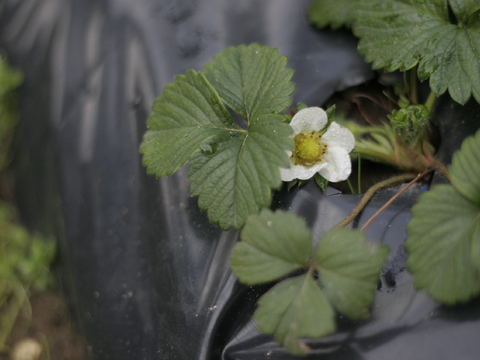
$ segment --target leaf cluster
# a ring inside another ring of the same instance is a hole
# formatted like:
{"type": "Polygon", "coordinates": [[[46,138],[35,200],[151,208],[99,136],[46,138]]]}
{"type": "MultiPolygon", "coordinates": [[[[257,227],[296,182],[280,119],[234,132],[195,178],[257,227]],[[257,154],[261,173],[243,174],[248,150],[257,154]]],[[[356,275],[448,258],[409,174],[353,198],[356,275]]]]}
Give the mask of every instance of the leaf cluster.
{"type": "Polygon", "coordinates": [[[455,101],[464,104],[472,95],[480,103],[480,4],[476,1],[439,0],[340,0],[335,2],[328,0],[314,0],[309,11],[310,21],[320,27],[331,26],[336,29],[342,25],[352,26],[354,34],[360,38],[359,51],[365,56],[367,61],[372,62],[375,69],[383,68],[387,71],[401,70],[406,71],[418,65],[418,77],[422,80],[430,79],[430,87],[435,94],[439,95],[447,91],[455,101]]]}
{"type": "Polygon", "coordinates": [[[39,236],[31,234],[24,228],[16,223],[13,208],[0,202],[0,352],[5,349],[8,337],[20,311],[27,301],[30,290],[44,290],[53,283],[54,279],[50,270],[50,266],[56,254],[56,242],[39,236]]]}
{"type": "Polygon", "coordinates": [[[391,115],[387,115],[395,132],[396,138],[408,145],[410,145],[416,141],[421,140],[425,137],[421,134],[425,132],[429,122],[429,110],[423,105],[409,105],[408,107],[395,110],[393,110],[391,115]]]}
{"type": "Polygon", "coordinates": [[[454,154],[449,172],[452,185],[438,185],[428,192],[421,195],[418,202],[412,209],[412,219],[408,225],[407,229],[409,237],[406,243],[406,248],[410,255],[407,265],[410,272],[414,273],[414,283],[417,288],[426,290],[431,297],[437,301],[449,304],[464,302],[480,293],[480,184],[478,180],[480,176],[480,130],[475,135],[466,139],[462,144],[461,149],[454,154]]]}
{"type": "Polygon", "coordinates": [[[362,232],[343,228],[329,231],[313,246],[311,233],[304,220],[291,213],[278,211],[262,210],[260,214],[250,216],[241,233],[242,241],[236,244],[232,253],[230,266],[234,274],[241,282],[251,285],[269,282],[281,279],[293,272],[297,274],[279,282],[259,299],[257,309],[253,316],[259,329],[265,333],[274,335],[277,342],[285,347],[293,354],[300,355],[308,353],[309,349],[302,338],[319,338],[336,331],[335,310],[353,319],[366,319],[369,315],[368,309],[373,300],[379,273],[389,251],[387,247],[380,245],[370,246],[362,232]]]}
{"type": "Polygon", "coordinates": [[[56,254],[56,246],[55,241],[49,240],[37,235],[31,234],[23,227],[15,223],[13,215],[13,210],[8,205],[1,203],[0,206],[0,299],[5,296],[8,287],[8,283],[14,282],[18,282],[26,289],[32,288],[36,290],[43,290],[52,284],[53,279],[50,270],[50,266],[56,254]]]}
{"type": "Polygon", "coordinates": [[[211,63],[205,66],[202,73],[190,70],[184,75],[176,76],[173,83],[165,87],[161,96],[154,101],[152,112],[147,121],[148,128],[140,148],[148,173],[158,177],[169,176],[187,163],[191,164],[188,175],[192,195],[199,197],[199,207],[208,211],[209,220],[217,222],[225,231],[231,227],[240,229],[248,216],[271,204],[271,190],[281,186],[279,167],[289,167],[289,162],[286,150],[293,149],[293,142],[290,138],[292,131],[281,112],[290,105],[294,85],[291,81],[293,70],[285,67],[287,60],[286,56],[278,56],[277,50],[253,44],[228,48],[214,57],[211,63]]]}

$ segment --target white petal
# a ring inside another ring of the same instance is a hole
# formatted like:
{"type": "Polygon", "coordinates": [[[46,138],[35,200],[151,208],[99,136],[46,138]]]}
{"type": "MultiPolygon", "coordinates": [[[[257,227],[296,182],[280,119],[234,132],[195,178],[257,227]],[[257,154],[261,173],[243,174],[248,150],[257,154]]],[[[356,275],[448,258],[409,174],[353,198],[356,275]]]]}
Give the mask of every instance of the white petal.
{"type": "Polygon", "coordinates": [[[355,145],[355,140],[354,136],[350,130],[342,126],[335,122],[332,122],[328,129],[322,137],[322,141],[330,147],[340,147],[344,149],[349,153],[352,151],[355,145]]]}
{"type": "Polygon", "coordinates": [[[329,164],[322,162],[310,167],[306,167],[301,165],[297,165],[291,164],[290,168],[280,168],[281,179],[286,182],[294,180],[294,179],[307,180],[314,176],[318,172],[323,168],[329,164]]]}
{"type": "Polygon", "coordinates": [[[324,161],[327,165],[319,171],[320,175],[330,182],[338,182],[343,181],[347,179],[351,173],[351,162],[349,154],[346,150],[341,147],[336,146],[332,147],[329,146],[327,151],[324,156],[324,161]]]}
{"type": "Polygon", "coordinates": [[[327,113],[322,109],[318,107],[310,107],[301,110],[294,116],[290,124],[294,131],[294,136],[304,131],[319,131],[324,128],[328,121],[327,113]]]}

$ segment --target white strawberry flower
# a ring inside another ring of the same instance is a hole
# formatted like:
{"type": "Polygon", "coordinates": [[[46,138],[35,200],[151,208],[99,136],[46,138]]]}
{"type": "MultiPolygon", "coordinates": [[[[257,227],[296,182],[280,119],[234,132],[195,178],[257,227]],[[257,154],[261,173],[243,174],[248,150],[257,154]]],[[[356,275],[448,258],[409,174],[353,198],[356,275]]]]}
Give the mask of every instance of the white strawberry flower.
{"type": "Polygon", "coordinates": [[[291,181],[295,179],[305,180],[314,176],[317,172],[323,177],[330,182],[339,182],[347,179],[351,172],[351,160],[349,154],[353,149],[355,145],[355,139],[351,131],[333,121],[325,132],[324,128],[328,123],[328,117],[326,113],[323,109],[316,107],[311,107],[300,110],[293,118],[290,124],[294,132],[292,136],[295,142],[295,148],[293,152],[287,151],[290,161],[290,168],[280,168],[282,181],[291,181]]]}

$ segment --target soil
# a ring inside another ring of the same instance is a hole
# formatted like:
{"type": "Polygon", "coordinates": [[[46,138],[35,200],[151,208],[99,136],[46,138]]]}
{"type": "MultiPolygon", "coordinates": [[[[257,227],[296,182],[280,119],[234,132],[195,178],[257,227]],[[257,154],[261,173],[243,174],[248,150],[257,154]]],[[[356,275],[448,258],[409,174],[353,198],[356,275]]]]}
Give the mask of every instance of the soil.
{"type": "MultiPolygon", "coordinates": [[[[18,318],[10,336],[8,343],[12,348],[22,340],[30,338],[37,340],[39,344],[44,348],[38,360],[88,360],[84,339],[79,333],[60,292],[46,291],[35,294],[30,297],[31,311],[23,311],[18,318]]],[[[0,360],[9,360],[8,356],[4,354],[0,354],[0,360]]]]}

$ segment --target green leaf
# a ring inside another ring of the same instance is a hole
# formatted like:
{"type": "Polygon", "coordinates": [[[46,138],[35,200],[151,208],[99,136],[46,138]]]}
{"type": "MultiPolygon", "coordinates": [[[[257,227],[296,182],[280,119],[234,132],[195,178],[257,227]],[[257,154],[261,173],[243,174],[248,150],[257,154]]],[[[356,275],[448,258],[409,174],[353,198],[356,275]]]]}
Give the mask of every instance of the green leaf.
{"type": "Polygon", "coordinates": [[[148,129],[144,136],[140,149],[148,173],[158,177],[171,175],[189,161],[192,165],[189,172],[189,178],[192,182],[191,193],[199,196],[199,207],[207,210],[211,222],[218,222],[223,229],[241,228],[248,216],[270,205],[272,190],[281,186],[279,167],[286,167],[290,165],[286,151],[293,149],[293,141],[289,137],[293,131],[281,113],[291,102],[290,95],[295,85],[290,81],[294,71],[285,67],[286,57],[278,55],[277,50],[255,45],[230,47],[214,58],[211,64],[205,66],[205,75],[191,70],[184,75],[176,76],[174,82],[164,88],[162,95],[155,100],[152,113],[147,121],[148,129]],[[249,129],[242,129],[236,124],[224,102],[246,120],[249,129]]]}
{"type": "Polygon", "coordinates": [[[13,139],[14,129],[19,120],[19,116],[16,98],[14,90],[20,85],[23,80],[22,74],[18,71],[10,67],[6,60],[0,55],[0,172],[6,168],[11,158],[11,143],[13,139]]]}
{"type": "Polygon", "coordinates": [[[295,179],[287,183],[287,191],[289,191],[299,183],[299,180],[297,179],[295,179]]]}
{"type": "Polygon", "coordinates": [[[312,255],[312,241],[310,231],[306,228],[305,221],[292,213],[275,212],[265,209],[258,215],[250,216],[241,234],[242,241],[235,245],[232,255],[230,267],[239,280],[250,285],[261,283],[284,277],[293,271],[305,269],[307,274],[285,279],[277,284],[259,299],[258,306],[254,316],[260,331],[275,336],[275,340],[293,354],[300,355],[308,353],[310,349],[300,338],[319,338],[335,331],[334,306],[342,313],[354,319],[363,319],[368,317],[368,307],[372,304],[380,270],[389,251],[387,247],[380,245],[372,246],[368,244],[364,235],[358,230],[339,229],[330,231],[322,237],[312,255]],[[319,283],[312,276],[318,272],[319,283]]]}
{"type": "Polygon", "coordinates": [[[472,249],[471,253],[472,263],[475,268],[476,268],[477,272],[477,274],[479,277],[480,279],[480,241],[474,241],[472,244],[472,249]]]}
{"type": "Polygon", "coordinates": [[[21,72],[10,67],[7,61],[0,55],[0,99],[2,99],[7,93],[15,89],[20,85],[23,80],[23,76],[21,72]]]}
{"type": "Polygon", "coordinates": [[[149,174],[156,174],[158,178],[165,175],[170,176],[187,162],[194,153],[199,152],[201,144],[218,141],[227,138],[233,133],[243,132],[234,122],[228,111],[222,103],[217,93],[201,73],[190,70],[184,75],[179,75],[175,77],[174,83],[165,87],[161,96],[156,99],[153,105],[153,111],[147,121],[148,130],[145,134],[139,151],[144,154],[143,161],[149,174]]]}
{"type": "Polygon", "coordinates": [[[281,211],[272,212],[264,209],[258,216],[250,216],[247,221],[241,233],[242,241],[237,243],[232,251],[230,266],[235,276],[242,282],[250,285],[262,283],[278,279],[298,269],[307,267],[312,254],[312,245],[311,232],[306,226],[305,221],[292,213],[285,213],[281,211]]]}
{"type": "Polygon", "coordinates": [[[330,26],[333,30],[345,26],[351,27],[352,19],[350,11],[356,0],[314,0],[311,4],[308,10],[308,18],[311,23],[319,28],[324,28],[330,26]]]}
{"type": "Polygon", "coordinates": [[[480,9],[480,3],[476,0],[448,0],[449,4],[459,24],[464,23],[469,21],[469,16],[480,9]]]}
{"type": "Polygon", "coordinates": [[[431,190],[421,195],[418,202],[412,209],[412,219],[408,225],[407,231],[410,236],[406,243],[406,249],[410,254],[407,264],[409,271],[414,274],[414,283],[417,288],[426,290],[433,299],[449,304],[466,301],[480,292],[479,261],[471,255],[478,255],[478,250],[480,239],[480,206],[472,202],[463,196],[452,185],[438,185],[431,190]]]}
{"type": "Polygon", "coordinates": [[[449,168],[450,177],[452,184],[456,189],[459,192],[468,199],[477,204],[480,204],[480,182],[477,180],[480,179],[480,130],[475,135],[464,140],[460,150],[454,153],[451,166],[449,168]]]}
{"type": "Polygon", "coordinates": [[[329,181],[324,178],[318,173],[316,173],[314,177],[316,183],[319,188],[320,188],[324,193],[328,185],[329,181]]]}
{"type": "Polygon", "coordinates": [[[320,282],[323,289],[332,304],[342,313],[354,319],[364,319],[369,317],[368,309],[373,300],[378,280],[379,274],[389,252],[388,247],[381,245],[370,245],[362,231],[341,228],[328,231],[321,239],[315,251],[314,259],[317,264],[320,282]]]}
{"type": "Polygon", "coordinates": [[[275,335],[275,340],[294,355],[303,355],[308,353],[309,348],[300,338],[306,337],[317,338],[327,335],[335,331],[334,312],[324,295],[310,273],[287,279],[276,285],[260,298],[257,309],[253,317],[257,324],[259,330],[267,334],[275,335]]]}
{"type": "Polygon", "coordinates": [[[279,167],[289,167],[289,160],[285,150],[293,148],[293,141],[288,137],[292,132],[291,126],[283,122],[283,115],[265,115],[252,121],[249,127],[248,133],[220,142],[216,152],[209,156],[200,152],[196,153],[191,159],[192,166],[189,171],[188,178],[192,181],[191,190],[192,195],[199,196],[199,207],[208,210],[209,219],[213,222],[218,222],[222,229],[233,227],[240,229],[250,214],[258,213],[261,208],[268,207],[271,201],[271,189],[280,187],[281,183],[279,167]]]}
{"type": "Polygon", "coordinates": [[[295,113],[298,113],[299,111],[308,107],[305,103],[297,103],[297,105],[295,107],[295,113]]]}
{"type": "Polygon", "coordinates": [[[450,23],[447,1],[441,0],[420,1],[416,0],[358,0],[352,10],[354,20],[353,31],[360,39],[359,50],[375,68],[383,68],[387,71],[401,70],[405,71],[418,64],[418,77],[423,80],[429,77],[432,91],[437,94],[441,94],[448,90],[452,98],[463,105],[472,94],[480,103],[480,19],[475,13],[479,6],[470,1],[450,1],[459,24],[450,23]]]}
{"type": "Polygon", "coordinates": [[[425,134],[425,130],[429,123],[429,111],[424,105],[416,104],[407,107],[392,111],[391,115],[387,115],[388,118],[397,138],[405,144],[410,145],[415,142],[419,142],[421,136],[425,134]]]}
{"type": "Polygon", "coordinates": [[[215,88],[226,103],[248,123],[263,115],[283,112],[291,103],[291,94],[296,86],[291,81],[294,71],[285,67],[288,59],[284,56],[278,56],[278,50],[254,44],[247,46],[243,45],[228,48],[214,57],[211,63],[206,65],[203,70],[206,77],[215,88]]]}

